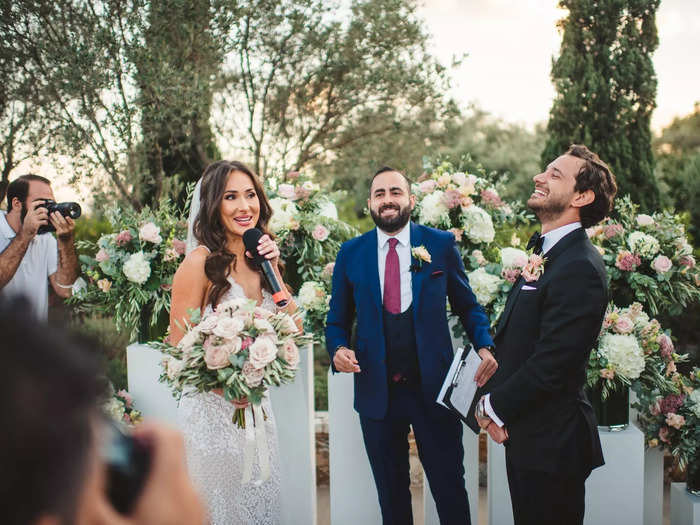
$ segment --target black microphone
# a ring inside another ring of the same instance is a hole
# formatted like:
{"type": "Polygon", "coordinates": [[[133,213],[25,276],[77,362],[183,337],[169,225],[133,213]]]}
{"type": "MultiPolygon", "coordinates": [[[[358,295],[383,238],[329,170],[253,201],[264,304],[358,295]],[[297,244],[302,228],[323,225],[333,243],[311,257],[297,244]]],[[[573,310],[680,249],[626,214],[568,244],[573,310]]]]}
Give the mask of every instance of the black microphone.
{"type": "Polygon", "coordinates": [[[258,243],[263,234],[258,228],[252,228],[245,231],[243,235],[243,241],[246,249],[253,257],[253,262],[261,267],[262,272],[267,282],[273,293],[272,298],[277,307],[283,307],[287,305],[289,301],[286,290],[282,286],[277,277],[269,260],[262,256],[258,252],[258,243]]]}

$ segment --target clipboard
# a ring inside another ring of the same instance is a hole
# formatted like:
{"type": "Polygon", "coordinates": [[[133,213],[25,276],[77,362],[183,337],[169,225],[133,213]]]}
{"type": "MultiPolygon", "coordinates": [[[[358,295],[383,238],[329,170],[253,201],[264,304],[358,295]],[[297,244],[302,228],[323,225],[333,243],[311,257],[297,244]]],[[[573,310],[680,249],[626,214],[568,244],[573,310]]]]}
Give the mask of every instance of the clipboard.
{"type": "Polygon", "coordinates": [[[455,353],[452,363],[437,398],[436,402],[452,411],[466,424],[470,415],[470,408],[477,390],[477,385],[473,378],[482,360],[471,346],[459,348],[455,353]]]}

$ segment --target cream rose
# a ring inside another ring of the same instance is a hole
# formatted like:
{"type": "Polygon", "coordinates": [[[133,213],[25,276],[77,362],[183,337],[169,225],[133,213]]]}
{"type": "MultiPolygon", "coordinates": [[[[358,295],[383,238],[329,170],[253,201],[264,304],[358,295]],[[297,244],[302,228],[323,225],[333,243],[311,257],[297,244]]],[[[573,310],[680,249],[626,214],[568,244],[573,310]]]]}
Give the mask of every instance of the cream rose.
{"type": "Polygon", "coordinates": [[[257,369],[262,369],[276,358],[277,354],[277,348],[273,340],[265,336],[260,336],[249,346],[249,360],[253,367],[257,369]]]}
{"type": "Polygon", "coordinates": [[[219,337],[230,339],[239,335],[244,328],[244,324],[243,320],[237,317],[225,317],[219,319],[219,321],[212,331],[213,334],[219,337]]]}
{"type": "Polygon", "coordinates": [[[154,244],[159,244],[162,242],[162,238],[160,235],[160,228],[152,222],[147,222],[139,228],[139,240],[150,242],[154,244]]]}
{"type": "Polygon", "coordinates": [[[208,368],[212,370],[225,368],[230,365],[229,358],[231,354],[230,347],[227,345],[217,345],[209,344],[209,339],[205,344],[205,351],[204,360],[208,368]]]}
{"type": "Polygon", "coordinates": [[[299,355],[299,351],[297,345],[291,340],[287,340],[284,344],[279,354],[282,359],[288,364],[288,368],[293,369],[297,368],[300,360],[299,355]]]}
{"type": "Polygon", "coordinates": [[[651,265],[657,273],[662,274],[667,272],[671,269],[673,265],[671,259],[663,255],[659,255],[652,261],[651,265]]]}
{"type": "Polygon", "coordinates": [[[245,382],[247,386],[252,388],[260,385],[264,376],[264,370],[255,368],[250,361],[246,361],[243,366],[241,372],[243,376],[245,382]]]}

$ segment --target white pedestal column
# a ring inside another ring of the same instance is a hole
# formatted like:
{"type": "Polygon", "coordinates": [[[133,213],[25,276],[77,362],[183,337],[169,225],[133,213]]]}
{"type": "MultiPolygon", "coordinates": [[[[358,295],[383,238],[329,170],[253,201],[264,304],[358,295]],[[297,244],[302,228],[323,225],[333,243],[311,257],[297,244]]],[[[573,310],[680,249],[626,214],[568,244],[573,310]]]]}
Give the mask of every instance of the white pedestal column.
{"type": "Polygon", "coordinates": [[[166,385],[158,381],[161,371],[160,361],[164,358],[162,353],[146,345],[135,343],[127,346],[127,367],[129,392],[133,396],[136,408],[141,412],[145,418],[163,421],[175,426],[177,425],[177,400],[173,397],[171,389],[166,385]]]}
{"type": "Polygon", "coordinates": [[[489,525],[513,525],[514,521],[513,516],[510,495],[507,478],[504,446],[497,444],[488,437],[488,444],[487,449],[488,457],[487,470],[488,474],[487,483],[487,495],[489,514],[489,525]]]}
{"type": "Polygon", "coordinates": [[[645,450],[644,457],[644,525],[657,525],[663,523],[663,454],[659,448],[654,448],[645,450]]]}
{"type": "Polygon", "coordinates": [[[316,470],[313,365],[313,346],[309,345],[300,351],[300,364],[294,383],[270,390],[270,397],[276,421],[278,435],[281,481],[282,525],[316,524],[316,470]]]}
{"type": "Polygon", "coordinates": [[[635,425],[630,425],[625,430],[617,432],[599,432],[606,464],[594,470],[586,482],[586,512],[584,525],[597,525],[603,523],[619,525],[632,525],[644,523],[644,435],[635,425]]]}
{"type": "Polygon", "coordinates": [[[329,369],[328,375],[329,451],[330,517],[332,525],[378,524],[382,522],[381,513],[375,484],[365,449],[360,425],[359,416],[353,407],[354,387],[352,374],[344,373],[333,374],[329,369]]]}
{"type": "Polygon", "coordinates": [[[672,483],[670,493],[670,504],[671,510],[670,525],[700,525],[700,497],[691,494],[687,492],[685,483],[672,483]]]}

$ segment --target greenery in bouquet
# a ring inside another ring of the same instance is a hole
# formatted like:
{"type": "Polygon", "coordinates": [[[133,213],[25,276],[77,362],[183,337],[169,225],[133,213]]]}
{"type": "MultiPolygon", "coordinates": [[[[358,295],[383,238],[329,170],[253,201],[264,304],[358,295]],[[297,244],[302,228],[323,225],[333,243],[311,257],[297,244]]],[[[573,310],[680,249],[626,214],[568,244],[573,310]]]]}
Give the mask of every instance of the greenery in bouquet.
{"type": "Polygon", "coordinates": [[[655,447],[659,446],[668,450],[676,460],[682,470],[689,466],[693,466],[697,469],[699,465],[700,449],[700,368],[694,368],[688,376],[677,376],[674,390],[661,390],[638,395],[638,402],[634,405],[639,411],[639,423],[645,434],[647,447],[655,447]]]}
{"type": "Polygon", "coordinates": [[[684,226],[677,216],[668,211],[657,212],[652,215],[637,214],[638,207],[626,197],[618,200],[616,207],[617,218],[609,218],[588,230],[589,236],[602,255],[607,268],[613,300],[619,304],[628,304],[635,300],[643,303],[652,315],[657,315],[661,312],[671,315],[679,315],[689,303],[700,301],[700,271],[697,267],[692,248],[688,241],[684,226]]]}
{"type": "MultiPolygon", "coordinates": [[[[174,396],[178,398],[190,392],[206,392],[220,388],[225,398],[230,401],[246,398],[253,405],[260,405],[267,388],[293,382],[300,359],[299,347],[311,343],[311,337],[300,332],[292,316],[281,311],[275,313],[257,306],[254,300],[238,298],[218,305],[214,311],[200,318],[198,311],[192,314],[191,321],[182,339],[174,346],[166,342],[151,344],[167,355],[162,364],[163,370],[160,379],[172,388],[174,396]]],[[[237,408],[234,413],[233,422],[245,429],[245,409],[237,408]]]]}
{"type": "Polygon", "coordinates": [[[604,401],[612,391],[625,387],[630,387],[639,395],[655,391],[673,390],[678,377],[676,364],[687,359],[675,352],[673,342],[669,333],[664,332],[656,319],[650,319],[640,303],[634,303],[630,306],[623,309],[610,304],[606,313],[598,340],[590,355],[587,373],[587,385],[591,388],[599,388],[604,401]]]}
{"type": "Polygon", "coordinates": [[[187,224],[181,217],[180,211],[169,201],[165,199],[155,211],[147,208],[137,212],[130,208],[111,207],[106,214],[113,231],[103,235],[96,241],[78,241],[78,247],[83,254],[80,258],[82,272],[87,278],[87,285],[72,297],[71,301],[84,311],[112,314],[118,329],[129,331],[131,340],[146,340],[160,338],[167,330],[172,278],[184,255],[187,224]]]}
{"type": "Polygon", "coordinates": [[[142,420],[142,414],[135,408],[132,396],[124,389],[116,391],[110,383],[109,396],[103,405],[103,410],[105,414],[116,422],[132,426],[139,424],[142,420]]]}
{"type": "Polygon", "coordinates": [[[281,257],[285,263],[285,280],[295,291],[299,291],[304,282],[318,280],[326,266],[334,261],[341,244],[359,234],[358,230],[338,219],[337,208],[332,199],[339,196],[325,193],[307,176],[298,172],[290,172],[281,180],[273,178],[266,179],[267,189],[273,211],[269,226],[277,238],[281,253],[281,257]]]}

